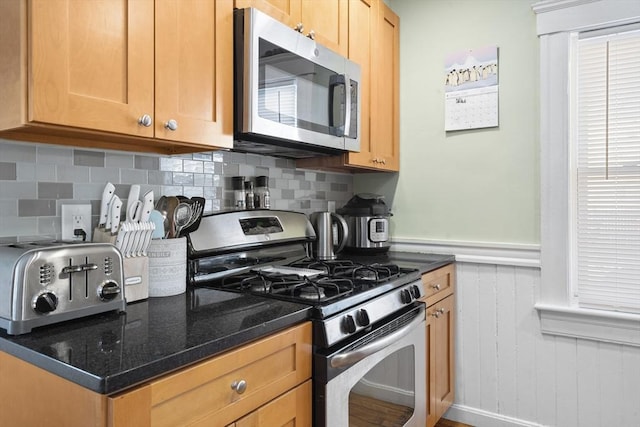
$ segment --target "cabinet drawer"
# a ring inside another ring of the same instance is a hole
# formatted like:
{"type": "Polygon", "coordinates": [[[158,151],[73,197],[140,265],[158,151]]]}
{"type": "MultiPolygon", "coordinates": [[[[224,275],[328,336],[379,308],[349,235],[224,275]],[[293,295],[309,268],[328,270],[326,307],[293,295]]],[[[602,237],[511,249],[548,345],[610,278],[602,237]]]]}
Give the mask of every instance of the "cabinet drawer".
{"type": "Polygon", "coordinates": [[[127,399],[145,402],[148,424],[155,427],[183,425],[198,426],[225,426],[305,381],[311,377],[311,345],[312,341],[311,324],[307,323],[297,326],[168,375],[131,392],[115,398],[114,409],[126,408],[127,399]],[[244,380],[244,386],[231,386],[244,380]],[[142,392],[146,397],[139,396],[142,392]]]}
{"type": "Polygon", "coordinates": [[[421,279],[424,285],[425,290],[425,294],[422,300],[425,301],[428,306],[453,293],[454,292],[455,274],[455,264],[452,263],[446,266],[422,275],[421,279]]]}

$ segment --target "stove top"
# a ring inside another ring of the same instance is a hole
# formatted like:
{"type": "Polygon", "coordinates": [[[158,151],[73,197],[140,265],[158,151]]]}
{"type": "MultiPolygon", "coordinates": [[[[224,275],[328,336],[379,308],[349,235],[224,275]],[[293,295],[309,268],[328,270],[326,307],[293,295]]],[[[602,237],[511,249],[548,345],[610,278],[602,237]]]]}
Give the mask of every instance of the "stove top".
{"type": "MultiPolygon", "coordinates": [[[[419,271],[414,268],[404,268],[392,263],[372,263],[356,262],[347,259],[323,261],[305,257],[283,265],[272,265],[268,262],[257,261],[254,265],[237,271],[225,270],[227,273],[209,280],[196,280],[197,286],[209,287],[229,291],[248,293],[300,303],[304,303],[314,306],[313,316],[322,319],[395,288],[419,279],[419,271]]],[[[202,264],[196,277],[211,278],[211,272],[202,264]]],[[[217,264],[214,269],[222,269],[217,264]]]]}

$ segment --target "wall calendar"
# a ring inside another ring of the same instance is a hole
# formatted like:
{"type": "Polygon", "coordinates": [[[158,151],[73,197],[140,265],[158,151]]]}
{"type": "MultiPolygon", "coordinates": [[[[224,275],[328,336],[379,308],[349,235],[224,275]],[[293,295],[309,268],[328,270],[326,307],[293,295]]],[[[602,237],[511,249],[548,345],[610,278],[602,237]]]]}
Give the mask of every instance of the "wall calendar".
{"type": "Polygon", "coordinates": [[[489,46],[482,48],[459,52],[448,56],[445,60],[445,131],[450,131],[494,127],[499,126],[498,115],[498,46],[489,46]]]}

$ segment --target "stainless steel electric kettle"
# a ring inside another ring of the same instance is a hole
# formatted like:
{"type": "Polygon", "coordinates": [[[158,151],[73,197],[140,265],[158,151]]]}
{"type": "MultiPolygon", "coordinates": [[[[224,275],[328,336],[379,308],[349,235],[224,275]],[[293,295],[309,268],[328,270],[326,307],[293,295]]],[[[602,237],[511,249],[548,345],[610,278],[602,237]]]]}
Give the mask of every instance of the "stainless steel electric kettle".
{"type": "Polygon", "coordinates": [[[321,260],[326,260],[335,259],[337,254],[343,249],[347,241],[348,235],[348,227],[344,218],[336,213],[330,212],[316,212],[311,214],[310,219],[315,230],[317,239],[315,243],[314,252],[314,258],[321,260]],[[334,245],[333,232],[333,224],[337,224],[339,239],[338,243],[334,245]]]}

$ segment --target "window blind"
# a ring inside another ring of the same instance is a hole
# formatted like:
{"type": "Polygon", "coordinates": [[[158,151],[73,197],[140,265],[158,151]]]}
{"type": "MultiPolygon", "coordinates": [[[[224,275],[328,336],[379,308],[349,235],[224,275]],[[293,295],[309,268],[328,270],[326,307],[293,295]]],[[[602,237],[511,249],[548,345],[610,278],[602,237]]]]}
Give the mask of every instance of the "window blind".
{"type": "Polygon", "coordinates": [[[574,241],[574,289],[580,307],[640,313],[640,30],[577,40],[575,101],[576,123],[575,140],[576,193],[574,241]]]}

